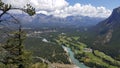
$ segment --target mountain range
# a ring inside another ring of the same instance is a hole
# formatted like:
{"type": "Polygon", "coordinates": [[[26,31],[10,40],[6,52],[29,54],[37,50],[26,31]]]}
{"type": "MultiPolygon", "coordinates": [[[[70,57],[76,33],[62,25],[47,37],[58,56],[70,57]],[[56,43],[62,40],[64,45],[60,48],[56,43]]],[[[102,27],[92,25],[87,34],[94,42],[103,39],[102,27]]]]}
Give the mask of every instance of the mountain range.
{"type": "MultiPolygon", "coordinates": [[[[104,20],[106,18],[102,18],[96,17],[98,18],[94,17],[82,16],[69,16],[64,18],[56,17],[52,15],[38,14],[35,15],[31,17],[27,15],[23,14],[13,14],[13,16],[17,18],[22,24],[23,26],[28,27],[32,27],[32,28],[36,27],[40,28],[38,27],[57,27],[55,26],[60,27],[65,27],[63,26],[67,27],[65,26],[78,28],[80,27],[84,27],[93,26],[95,25],[100,21],[104,20]]],[[[9,16],[4,16],[3,18],[11,19],[11,17],[9,16]]]]}

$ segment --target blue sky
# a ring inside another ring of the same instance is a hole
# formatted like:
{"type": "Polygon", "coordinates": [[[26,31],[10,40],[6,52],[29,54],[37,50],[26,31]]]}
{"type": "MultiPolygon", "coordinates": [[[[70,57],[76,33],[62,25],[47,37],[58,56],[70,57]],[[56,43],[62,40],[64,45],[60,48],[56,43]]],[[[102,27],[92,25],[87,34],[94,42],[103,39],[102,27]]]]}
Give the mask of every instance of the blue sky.
{"type": "Polygon", "coordinates": [[[73,4],[78,3],[86,5],[86,4],[90,4],[96,7],[101,6],[107,7],[106,8],[111,10],[115,8],[120,6],[120,0],[65,0],[68,1],[70,5],[75,5],[73,4]]]}

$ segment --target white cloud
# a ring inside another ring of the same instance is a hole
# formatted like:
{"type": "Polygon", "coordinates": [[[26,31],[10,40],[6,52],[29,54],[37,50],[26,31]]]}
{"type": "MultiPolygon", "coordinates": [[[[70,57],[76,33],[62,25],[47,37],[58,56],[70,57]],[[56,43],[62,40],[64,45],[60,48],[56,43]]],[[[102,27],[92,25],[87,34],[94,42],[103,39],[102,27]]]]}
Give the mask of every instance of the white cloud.
{"type": "Polygon", "coordinates": [[[90,5],[82,5],[78,3],[73,6],[65,7],[67,8],[63,10],[69,14],[74,15],[80,15],[94,17],[108,17],[111,13],[111,11],[110,10],[105,8],[106,7],[95,7],[89,4],[90,5]]]}
{"type": "Polygon", "coordinates": [[[48,12],[46,11],[40,11],[36,12],[37,14],[41,13],[47,15],[48,15],[48,12]]]}
{"type": "Polygon", "coordinates": [[[42,10],[49,11],[53,11],[57,9],[59,9],[59,10],[69,5],[68,4],[65,0],[30,0],[30,4],[32,4],[37,10],[41,10],[44,11],[42,10]]]}
{"type": "Polygon", "coordinates": [[[21,7],[19,8],[24,7],[28,2],[29,4],[29,0],[2,0],[3,2],[8,4],[12,4],[13,7],[21,7]]]}
{"type": "Polygon", "coordinates": [[[95,7],[90,4],[86,5],[83,5],[79,3],[76,3],[76,4],[72,6],[73,5],[69,5],[69,3],[65,0],[2,0],[6,3],[9,3],[13,5],[15,7],[21,7],[25,6],[25,4],[29,3],[34,7],[36,8],[37,13],[41,13],[49,15],[51,14],[58,17],[64,17],[72,15],[76,16],[74,15],[80,15],[94,17],[107,17],[111,14],[111,10],[107,9],[106,8],[102,6],[98,7],[95,7]]]}

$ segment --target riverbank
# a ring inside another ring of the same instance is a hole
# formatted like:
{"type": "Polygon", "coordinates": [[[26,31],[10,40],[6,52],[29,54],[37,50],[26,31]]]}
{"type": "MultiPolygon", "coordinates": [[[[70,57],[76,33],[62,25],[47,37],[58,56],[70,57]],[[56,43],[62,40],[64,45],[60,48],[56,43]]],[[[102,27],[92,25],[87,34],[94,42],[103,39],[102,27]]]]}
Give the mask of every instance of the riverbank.
{"type": "Polygon", "coordinates": [[[79,67],[73,64],[63,64],[57,63],[53,63],[52,66],[54,66],[56,68],[79,68],[79,67]]]}
{"type": "Polygon", "coordinates": [[[74,56],[74,54],[71,49],[62,45],[63,49],[66,51],[69,56],[69,58],[72,64],[73,62],[73,64],[77,66],[74,68],[89,68],[82,63],[78,61],[80,60],[77,60],[74,56]]]}

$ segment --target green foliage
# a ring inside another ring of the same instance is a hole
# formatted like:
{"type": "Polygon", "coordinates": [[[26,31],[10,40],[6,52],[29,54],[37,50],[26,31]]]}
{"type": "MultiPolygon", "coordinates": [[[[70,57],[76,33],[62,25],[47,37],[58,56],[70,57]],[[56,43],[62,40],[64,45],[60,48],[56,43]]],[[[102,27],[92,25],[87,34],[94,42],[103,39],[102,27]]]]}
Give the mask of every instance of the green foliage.
{"type": "MultiPolygon", "coordinates": [[[[24,49],[24,44],[23,44],[25,37],[26,39],[26,34],[21,30],[21,26],[19,29],[19,30],[12,33],[10,35],[6,42],[2,47],[4,51],[4,53],[5,53],[3,58],[1,59],[0,60],[2,63],[3,68],[29,68],[29,66],[31,63],[31,57],[32,59],[31,55],[31,52],[29,52],[24,49]]],[[[29,4],[27,4],[25,8],[14,8],[12,5],[3,3],[1,0],[0,1],[0,11],[2,11],[0,15],[0,22],[5,20],[1,20],[1,17],[5,14],[10,14],[8,13],[6,12],[13,9],[21,10],[25,12],[31,16],[35,14],[35,8],[34,8],[29,4]]],[[[13,16],[10,15],[10,16],[16,20],[13,16]]]]}
{"type": "MultiPolygon", "coordinates": [[[[25,65],[26,67],[24,68],[48,68],[48,64],[37,62],[39,63],[33,63],[35,64],[31,63],[33,64],[29,64],[29,66],[25,65]]],[[[16,65],[12,64],[5,65],[5,64],[0,63],[0,68],[18,68],[16,65]]]]}
{"type": "Polygon", "coordinates": [[[35,14],[36,12],[35,13],[35,8],[34,8],[29,4],[28,3],[25,7],[27,8],[23,10],[23,11],[27,13],[31,16],[35,14]]]}
{"type": "Polygon", "coordinates": [[[68,57],[66,53],[63,49],[62,47],[55,43],[51,42],[43,42],[41,38],[27,38],[26,43],[25,41],[26,47],[26,49],[31,50],[33,52],[33,56],[38,56],[50,61],[51,62],[55,63],[54,62],[60,63],[64,63],[69,64],[70,63],[68,57]]]}
{"type": "Polygon", "coordinates": [[[31,57],[31,52],[26,51],[24,48],[24,47],[23,43],[26,36],[26,34],[21,30],[11,33],[11,37],[9,37],[5,45],[3,45],[4,50],[6,53],[4,56],[3,60],[3,64],[8,65],[8,67],[11,66],[15,67],[14,66],[16,67],[14,68],[18,67],[22,67],[21,66],[25,68],[28,68],[31,63],[32,59],[31,61],[32,55],[31,57]]]}

